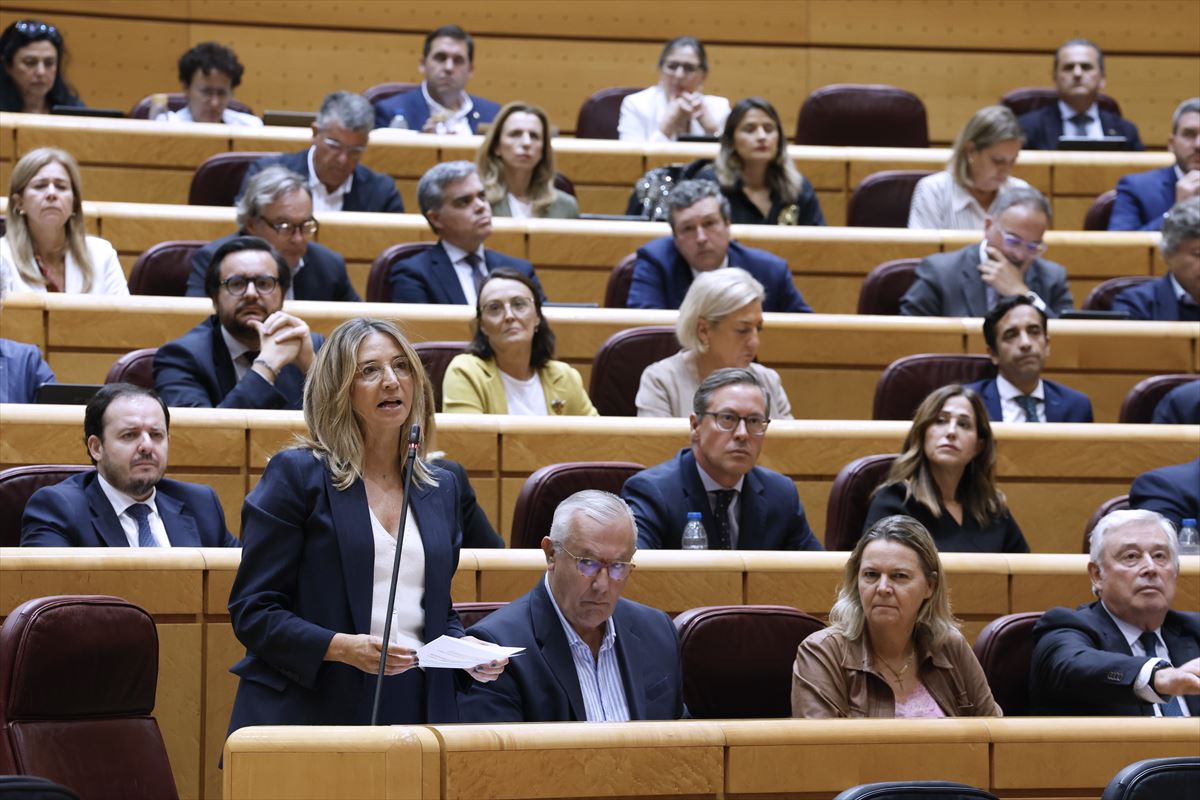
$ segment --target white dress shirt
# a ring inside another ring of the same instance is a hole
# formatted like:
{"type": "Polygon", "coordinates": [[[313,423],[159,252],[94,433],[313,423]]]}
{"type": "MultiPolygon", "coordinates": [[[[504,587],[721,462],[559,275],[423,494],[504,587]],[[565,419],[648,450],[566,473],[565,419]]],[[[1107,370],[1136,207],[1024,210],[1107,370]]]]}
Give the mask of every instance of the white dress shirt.
{"type": "MultiPolygon", "coordinates": [[[[550,586],[547,574],[544,578],[544,586],[566,636],[583,698],[587,721],[626,721],[630,719],[629,710],[615,650],[616,630],[610,616],[605,624],[605,632],[597,657],[593,656],[591,649],[582,639],[563,615],[557,604],[550,586]]],[[[573,559],[567,556],[563,567],[574,569],[573,559]]]]}
{"type": "Polygon", "coordinates": [[[157,489],[153,489],[148,499],[139,501],[112,486],[98,470],[97,478],[101,488],[116,514],[127,540],[129,548],[140,548],[139,539],[138,524],[135,518],[125,512],[132,506],[139,503],[145,504],[151,509],[151,513],[147,518],[150,530],[159,547],[170,547],[171,543],[167,535],[163,521],[157,510],[155,501],[157,489]]]}
{"type": "MultiPolygon", "coordinates": [[[[227,107],[222,114],[221,124],[242,127],[263,127],[264,123],[261,119],[254,115],[236,111],[227,107]]],[[[175,123],[191,123],[195,122],[189,107],[185,107],[177,111],[168,111],[165,121],[175,123]]]]}
{"type": "MultiPolygon", "coordinates": [[[[1007,423],[1023,423],[1028,421],[1024,411],[1015,398],[1025,394],[1001,375],[997,374],[996,380],[997,388],[1000,399],[1003,421],[1007,423]]],[[[1038,422],[1046,422],[1045,396],[1044,383],[1040,379],[1030,396],[1036,398],[1038,422]]]]}
{"type": "Polygon", "coordinates": [[[338,212],[342,211],[345,195],[351,190],[353,182],[353,171],[343,183],[332,192],[328,191],[324,183],[318,178],[314,163],[314,147],[310,146],[307,154],[308,172],[308,185],[311,193],[313,213],[338,212]]]}

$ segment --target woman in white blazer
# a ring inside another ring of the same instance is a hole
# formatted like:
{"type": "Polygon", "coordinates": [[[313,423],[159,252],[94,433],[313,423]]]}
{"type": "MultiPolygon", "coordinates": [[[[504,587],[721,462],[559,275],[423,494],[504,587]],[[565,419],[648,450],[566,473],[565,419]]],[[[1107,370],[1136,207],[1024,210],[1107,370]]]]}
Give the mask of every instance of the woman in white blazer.
{"type": "Polygon", "coordinates": [[[682,135],[718,137],[731,110],[728,98],[703,94],[702,87],[708,73],[708,62],[703,44],[695,37],[683,36],[667,42],[660,55],[658,66],[660,77],[657,85],[628,96],[622,101],[618,126],[618,139],[628,141],[671,141],[682,135]]]}

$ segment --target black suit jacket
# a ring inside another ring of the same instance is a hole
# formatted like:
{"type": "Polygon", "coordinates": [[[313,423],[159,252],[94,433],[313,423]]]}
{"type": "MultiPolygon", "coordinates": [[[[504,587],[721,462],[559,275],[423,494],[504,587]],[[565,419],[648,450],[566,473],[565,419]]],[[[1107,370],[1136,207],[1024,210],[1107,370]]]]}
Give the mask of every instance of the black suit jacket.
{"type": "MultiPolygon", "coordinates": [[[[361,301],[360,297],[350,282],[343,257],[334,251],[314,242],[310,242],[303,258],[305,267],[293,276],[293,297],[298,300],[339,301],[361,301]]],[[[228,236],[215,240],[194,253],[191,260],[192,270],[188,277],[187,296],[207,297],[204,287],[205,274],[214,254],[220,246],[236,237],[248,235],[242,230],[228,236]]]]}
{"type": "MultiPolygon", "coordinates": [[[[1058,104],[1055,102],[1036,110],[1022,115],[1017,119],[1026,136],[1025,150],[1056,150],[1059,138],[1063,135],[1063,124],[1058,104]]],[[[1135,125],[1119,116],[1101,109],[1099,112],[1101,125],[1105,136],[1123,136],[1128,140],[1127,150],[1140,151],[1145,149],[1135,125]]]]}
{"type": "MultiPolygon", "coordinates": [[[[375,172],[360,164],[354,169],[351,190],[344,196],[342,210],[348,211],[404,213],[403,201],[391,176],[375,172]]],[[[238,192],[236,203],[244,193],[250,179],[267,167],[281,165],[309,180],[308,159],[309,147],[299,152],[261,158],[250,165],[238,192]]]]}
{"type": "MultiPolygon", "coordinates": [[[[414,256],[393,265],[389,276],[392,289],[392,303],[466,304],[467,300],[447,251],[439,243],[414,256]]],[[[485,249],[485,263],[489,273],[500,267],[510,267],[529,277],[545,300],[545,294],[530,262],[512,257],[492,250],[485,249]]]]}
{"type": "MultiPolygon", "coordinates": [[[[1033,630],[1035,645],[1031,662],[1030,681],[1031,714],[1038,715],[1107,716],[1153,716],[1153,708],[1134,694],[1133,685],[1147,658],[1133,655],[1124,637],[1100,602],[1096,601],[1073,610],[1057,607],[1046,612],[1033,630]]],[[[1173,664],[1180,665],[1200,656],[1200,613],[1169,611],[1161,631],[1173,664]]],[[[1185,699],[1191,715],[1200,717],[1200,696],[1190,696],[1185,699]]]]}

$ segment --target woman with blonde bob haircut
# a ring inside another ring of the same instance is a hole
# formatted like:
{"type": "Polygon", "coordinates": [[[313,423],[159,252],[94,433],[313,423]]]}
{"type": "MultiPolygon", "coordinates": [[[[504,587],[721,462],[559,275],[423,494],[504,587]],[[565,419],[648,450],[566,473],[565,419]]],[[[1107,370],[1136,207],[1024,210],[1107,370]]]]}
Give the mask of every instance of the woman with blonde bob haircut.
{"type": "MultiPolygon", "coordinates": [[[[243,507],[243,556],[228,603],[235,632],[248,654],[231,670],[241,677],[229,729],[266,724],[348,725],[369,723],[389,593],[395,590],[395,612],[387,654],[379,718],[385,724],[420,724],[458,721],[454,676],[446,669],[417,670],[416,648],[443,635],[463,637],[463,627],[452,605],[449,586],[460,556],[461,522],[455,477],[423,460],[433,423],[432,391],[418,356],[392,322],[358,318],[341,323],[319,350],[304,387],[304,416],[308,429],[297,446],[275,454],[243,507]],[[403,530],[399,529],[405,493],[402,470],[411,425],[420,424],[422,437],[415,463],[409,510],[403,530]],[[401,550],[400,569],[391,583],[396,548],[401,550]]],[[[507,661],[500,659],[467,670],[475,681],[495,680],[507,661]]]]}
{"type": "Polygon", "coordinates": [[[545,111],[538,106],[520,102],[511,102],[500,110],[484,138],[476,157],[477,168],[494,216],[521,218],[579,218],[579,209],[575,198],[553,186],[556,175],[551,138],[551,127],[545,111]]]}
{"type": "Polygon", "coordinates": [[[688,417],[692,412],[693,396],[704,379],[717,369],[736,367],[750,369],[763,384],[772,400],[771,418],[776,419],[792,419],[790,402],[782,386],[778,373],[755,362],[763,323],[762,307],[765,294],[764,286],[747,271],[736,267],[725,267],[701,273],[690,286],[680,307],[676,325],[676,336],[683,349],[674,355],[650,365],[642,374],[636,398],[638,416],[659,417],[688,417]]]}
{"type": "Polygon", "coordinates": [[[959,133],[953,147],[951,158],[945,170],[925,177],[917,183],[910,207],[908,227],[916,229],[936,229],[983,230],[985,221],[996,198],[1003,192],[1018,188],[1029,188],[1029,183],[1011,174],[1026,137],[1014,113],[1005,105],[985,107],[976,112],[959,133]]]}
{"type": "Polygon", "coordinates": [[[934,391],[919,405],[899,456],[894,461],[886,481],[876,491],[868,509],[864,531],[881,518],[901,513],[915,518],[929,530],[941,552],[1029,552],[1028,544],[1007,506],[1005,497],[996,484],[997,447],[983,400],[973,389],[952,383],[934,391]]]}
{"type": "Polygon", "coordinates": [[[44,146],[29,152],[16,163],[11,178],[6,235],[0,241],[0,273],[4,276],[0,286],[1,292],[58,292],[113,295],[129,295],[125,277],[113,246],[103,239],[86,235],[82,205],[81,179],[77,162],[67,151],[44,146]]]}
{"type": "Polygon", "coordinates": [[[791,703],[794,718],[1002,716],[980,666],[952,615],[938,550],[926,528],[910,517],[898,515],[881,519],[860,540],[847,561],[836,601],[830,612],[830,626],[807,637],[799,646],[793,672],[791,703]]]}

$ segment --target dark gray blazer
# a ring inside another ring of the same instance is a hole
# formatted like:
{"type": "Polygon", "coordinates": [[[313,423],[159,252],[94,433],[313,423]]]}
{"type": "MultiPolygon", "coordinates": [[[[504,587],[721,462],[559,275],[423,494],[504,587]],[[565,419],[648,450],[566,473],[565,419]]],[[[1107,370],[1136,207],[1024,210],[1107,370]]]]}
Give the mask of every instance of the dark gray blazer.
{"type": "MultiPolygon", "coordinates": [[[[976,242],[956,251],[931,255],[922,260],[917,269],[915,282],[901,300],[900,313],[906,316],[984,317],[988,311],[987,288],[978,271],[980,245],[976,242]]],[[[1073,299],[1067,283],[1067,275],[1064,267],[1056,263],[1036,258],[1027,268],[1024,278],[1026,285],[1045,302],[1047,317],[1058,317],[1063,311],[1073,309],[1073,299]]]]}

